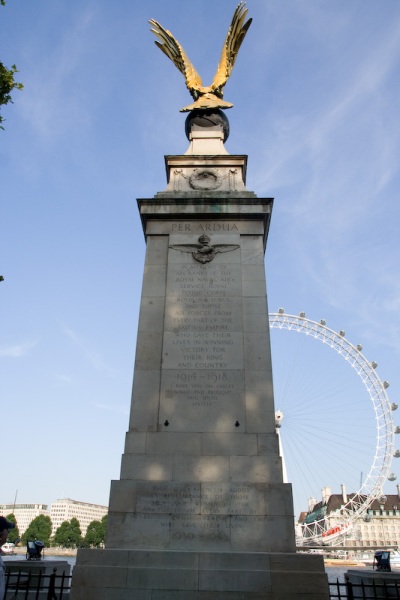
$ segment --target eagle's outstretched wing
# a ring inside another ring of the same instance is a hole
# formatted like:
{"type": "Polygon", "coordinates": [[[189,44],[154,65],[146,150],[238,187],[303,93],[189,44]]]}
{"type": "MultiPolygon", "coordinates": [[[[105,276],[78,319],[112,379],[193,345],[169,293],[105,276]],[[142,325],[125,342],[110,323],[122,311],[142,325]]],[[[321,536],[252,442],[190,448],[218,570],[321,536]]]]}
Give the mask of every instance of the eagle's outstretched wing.
{"type": "Polygon", "coordinates": [[[165,29],[160,23],[153,19],[148,22],[153,26],[151,30],[157,37],[161,41],[155,41],[155,43],[175,65],[184,76],[186,81],[186,85],[194,99],[197,99],[199,95],[198,91],[202,86],[202,81],[200,76],[189,59],[180,43],[175,39],[171,32],[165,29]]]}
{"type": "Polygon", "coordinates": [[[247,31],[251,24],[252,20],[251,18],[244,24],[248,10],[244,2],[240,2],[235,11],[225,40],[217,70],[211,88],[216,94],[222,98],[223,94],[223,87],[229,78],[236,60],[239,50],[247,31]]]}

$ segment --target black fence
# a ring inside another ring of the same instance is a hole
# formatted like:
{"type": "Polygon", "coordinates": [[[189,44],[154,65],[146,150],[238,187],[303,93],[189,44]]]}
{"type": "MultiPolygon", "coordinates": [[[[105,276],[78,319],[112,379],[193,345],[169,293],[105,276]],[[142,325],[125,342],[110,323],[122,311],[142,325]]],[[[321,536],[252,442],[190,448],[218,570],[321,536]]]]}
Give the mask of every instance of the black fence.
{"type": "Polygon", "coordinates": [[[5,577],[5,600],[68,600],[71,584],[71,575],[61,574],[56,574],[56,569],[54,569],[52,574],[44,574],[42,570],[7,569],[5,577]]]}
{"type": "MultiPolygon", "coordinates": [[[[6,589],[5,600],[68,600],[72,576],[64,573],[60,575],[56,574],[56,568],[51,575],[44,574],[40,571],[26,571],[20,569],[6,572],[6,589]]],[[[338,580],[334,582],[329,582],[330,600],[355,600],[372,599],[376,600],[395,599],[400,600],[400,585],[397,581],[389,582],[382,580],[382,582],[360,583],[342,582],[338,580]]]]}
{"type": "Polygon", "coordinates": [[[338,580],[335,582],[329,582],[330,594],[330,600],[336,599],[349,600],[376,599],[374,600],[392,599],[396,599],[400,600],[400,583],[396,581],[391,582],[387,582],[384,580],[378,583],[373,580],[369,583],[362,582],[358,583],[344,582],[340,582],[338,580]]]}

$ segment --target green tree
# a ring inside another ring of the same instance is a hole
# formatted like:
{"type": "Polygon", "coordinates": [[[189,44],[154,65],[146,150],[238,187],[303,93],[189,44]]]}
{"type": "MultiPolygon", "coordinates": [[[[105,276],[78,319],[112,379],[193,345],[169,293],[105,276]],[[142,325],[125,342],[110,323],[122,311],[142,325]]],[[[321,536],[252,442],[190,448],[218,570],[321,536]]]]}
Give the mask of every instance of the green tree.
{"type": "Polygon", "coordinates": [[[50,540],[52,525],[50,517],[44,515],[40,515],[32,520],[28,528],[21,537],[21,541],[25,544],[29,539],[33,541],[38,540],[42,541],[47,548],[50,544],[50,540]]]}
{"type": "MultiPolygon", "coordinates": [[[[14,74],[18,72],[15,64],[10,67],[12,68],[7,68],[0,60],[0,110],[3,105],[10,103],[8,102],[13,102],[11,94],[14,89],[22,90],[24,86],[20,83],[16,82],[14,78],[14,74]]],[[[0,113],[0,129],[4,129],[3,125],[2,127],[3,118],[0,113]]],[[[5,5],[5,0],[0,0],[0,5],[5,5]]]]}
{"type": "Polygon", "coordinates": [[[105,514],[101,520],[102,525],[103,529],[103,545],[105,545],[107,528],[108,518],[108,514],[105,514]]]}
{"type": "Polygon", "coordinates": [[[105,539],[107,528],[108,518],[108,514],[105,514],[101,520],[102,526],[103,524],[104,533],[104,537],[105,539]]]}
{"type": "Polygon", "coordinates": [[[16,543],[16,542],[20,537],[19,529],[17,523],[15,516],[12,512],[11,514],[10,514],[6,516],[6,520],[15,524],[15,528],[10,530],[8,536],[7,541],[11,543],[16,543]]]}
{"type": "Polygon", "coordinates": [[[60,546],[66,548],[74,548],[78,547],[82,545],[82,537],[79,522],[76,518],[72,518],[71,521],[64,521],[58,528],[55,533],[53,540],[53,545],[60,546]]]}
{"type": "Polygon", "coordinates": [[[97,547],[95,548],[101,547],[104,543],[105,534],[104,527],[101,521],[95,520],[88,525],[84,540],[85,544],[89,547],[97,547]]]}

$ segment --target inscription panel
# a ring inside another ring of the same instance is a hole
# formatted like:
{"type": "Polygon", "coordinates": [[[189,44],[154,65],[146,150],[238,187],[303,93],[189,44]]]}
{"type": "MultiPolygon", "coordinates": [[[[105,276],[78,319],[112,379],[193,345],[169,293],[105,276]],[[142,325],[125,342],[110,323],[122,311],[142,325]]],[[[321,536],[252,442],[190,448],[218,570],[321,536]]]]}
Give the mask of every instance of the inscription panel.
{"type": "Polygon", "coordinates": [[[244,391],[244,370],[235,370],[169,369],[163,371],[161,382],[160,409],[160,423],[168,422],[168,430],[175,431],[221,431],[228,432],[238,430],[235,425],[236,421],[243,424],[245,420],[244,391]]]}
{"type": "Polygon", "coordinates": [[[201,550],[213,550],[220,551],[229,550],[231,545],[230,526],[230,517],[226,516],[200,515],[196,516],[180,515],[173,515],[170,526],[170,549],[201,550]]]}
{"type": "Polygon", "coordinates": [[[214,296],[211,294],[204,295],[202,291],[202,295],[196,294],[188,296],[168,296],[166,305],[164,326],[165,330],[177,332],[184,331],[230,331],[233,329],[241,331],[243,328],[243,301],[241,296],[224,296],[218,295],[214,296]]]}
{"type": "Polygon", "coordinates": [[[144,514],[195,515],[213,515],[256,516],[265,515],[266,497],[266,488],[248,484],[239,484],[224,482],[209,482],[205,483],[183,482],[177,482],[171,481],[163,482],[138,481],[137,486],[135,512],[144,514]]]}
{"type": "MultiPolygon", "coordinates": [[[[163,369],[244,369],[243,337],[242,333],[236,332],[190,332],[180,333],[164,332],[163,357],[163,369]]],[[[203,378],[203,383],[207,382],[203,378]]]]}
{"type": "MultiPolygon", "coordinates": [[[[157,219],[148,221],[146,231],[147,235],[163,235],[183,233],[191,233],[195,235],[199,235],[206,233],[209,235],[232,232],[233,233],[239,233],[243,235],[256,235],[263,236],[263,223],[261,220],[225,221],[212,222],[202,221],[181,220],[177,221],[157,219]]],[[[243,205],[240,205],[240,209],[243,210],[243,205]]]]}
{"type": "Polygon", "coordinates": [[[265,500],[264,493],[253,485],[221,483],[209,483],[202,484],[201,497],[201,510],[202,514],[218,514],[241,515],[263,515],[265,512],[265,500]]]}
{"type": "Polygon", "coordinates": [[[245,423],[244,388],[244,358],[243,313],[240,236],[237,229],[230,227],[219,232],[208,232],[207,240],[198,238],[206,231],[198,230],[199,236],[193,235],[194,231],[190,228],[179,234],[179,230],[169,237],[169,246],[160,397],[160,424],[168,427],[168,431],[212,431],[231,432],[237,430],[237,423],[245,423]]]}
{"type": "Polygon", "coordinates": [[[292,517],[249,516],[168,514],[158,514],[128,513],[125,519],[121,516],[121,523],[118,516],[113,516],[115,529],[121,544],[134,548],[162,548],[176,550],[217,551],[282,552],[288,549],[295,550],[292,517]]]}
{"type": "Polygon", "coordinates": [[[240,263],[240,248],[231,252],[216,255],[212,261],[203,264],[195,260],[190,252],[184,253],[177,250],[170,250],[170,257],[174,259],[174,263],[169,263],[167,278],[167,296],[171,297],[173,303],[175,296],[196,299],[201,296],[209,298],[225,298],[231,296],[242,296],[242,281],[240,263]],[[229,257],[231,265],[226,262],[229,257]]]}
{"type": "Polygon", "coordinates": [[[200,484],[191,483],[159,482],[143,482],[138,482],[137,493],[136,508],[139,513],[167,513],[196,514],[200,514],[200,484]]]}

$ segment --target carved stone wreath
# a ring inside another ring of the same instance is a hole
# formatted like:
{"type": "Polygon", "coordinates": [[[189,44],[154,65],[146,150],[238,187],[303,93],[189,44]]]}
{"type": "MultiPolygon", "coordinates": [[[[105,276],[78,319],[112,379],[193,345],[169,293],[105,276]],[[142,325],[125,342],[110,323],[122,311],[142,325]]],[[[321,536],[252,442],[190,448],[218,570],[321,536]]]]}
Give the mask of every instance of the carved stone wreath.
{"type": "Polygon", "coordinates": [[[195,169],[191,176],[189,178],[189,184],[193,189],[198,190],[211,190],[218,189],[222,184],[222,178],[216,169],[207,169],[201,170],[195,169]]]}

